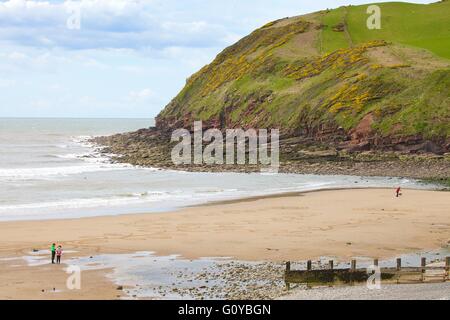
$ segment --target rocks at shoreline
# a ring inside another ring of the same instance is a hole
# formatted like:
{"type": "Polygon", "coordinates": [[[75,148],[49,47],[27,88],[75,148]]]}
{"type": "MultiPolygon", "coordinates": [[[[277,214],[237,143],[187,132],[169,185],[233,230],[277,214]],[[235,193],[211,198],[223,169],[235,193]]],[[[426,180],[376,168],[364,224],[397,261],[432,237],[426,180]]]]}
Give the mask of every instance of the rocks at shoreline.
{"type": "MultiPolygon", "coordinates": [[[[349,152],[345,150],[338,150],[327,145],[320,145],[309,140],[296,137],[280,138],[280,167],[279,172],[288,173],[368,176],[391,176],[424,179],[442,180],[447,183],[450,178],[450,154],[439,155],[430,153],[418,153],[391,151],[375,151],[349,152]]],[[[170,133],[153,128],[139,130],[134,132],[94,138],[90,141],[102,147],[101,152],[105,154],[115,154],[112,158],[113,162],[126,163],[140,166],[189,171],[212,172],[259,172],[261,167],[257,165],[231,165],[227,164],[215,165],[174,165],[171,159],[171,150],[176,143],[170,142],[170,133]]]]}
{"type": "Polygon", "coordinates": [[[196,299],[215,299],[238,300],[261,300],[274,299],[286,294],[284,278],[284,265],[281,263],[263,262],[255,263],[245,263],[237,261],[229,261],[231,262],[217,264],[214,268],[204,269],[201,273],[181,272],[175,275],[180,281],[192,283],[192,286],[179,286],[175,284],[169,287],[161,287],[158,291],[161,296],[170,294],[182,297],[190,297],[196,299]]]}

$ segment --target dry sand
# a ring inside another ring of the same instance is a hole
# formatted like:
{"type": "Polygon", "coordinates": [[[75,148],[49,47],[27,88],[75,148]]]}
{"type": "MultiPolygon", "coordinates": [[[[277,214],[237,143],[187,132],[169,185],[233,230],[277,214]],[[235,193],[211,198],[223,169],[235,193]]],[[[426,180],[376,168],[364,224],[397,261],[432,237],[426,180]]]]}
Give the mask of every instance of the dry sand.
{"type": "MultiPolygon", "coordinates": [[[[293,195],[262,197],[183,209],[175,212],[127,215],[64,220],[0,222],[0,257],[23,256],[32,249],[47,249],[52,242],[61,243],[66,250],[77,250],[77,256],[142,251],[154,251],[159,255],[178,254],[188,258],[207,257],[231,257],[244,260],[268,260],[275,261],[313,259],[322,256],[337,256],[344,260],[356,255],[382,258],[424,249],[433,249],[448,244],[450,240],[450,193],[435,191],[403,190],[403,195],[397,199],[390,189],[354,189],[321,191],[293,195]]],[[[51,288],[53,284],[47,283],[49,277],[56,282],[59,273],[62,281],[67,277],[63,271],[54,266],[29,267],[23,266],[11,268],[11,262],[1,262],[0,267],[0,298],[43,298],[35,293],[45,284],[51,288]],[[19,288],[10,285],[14,282],[21,282],[19,288]]],[[[94,298],[112,298],[118,296],[114,285],[101,277],[99,271],[90,272],[90,277],[99,279],[100,288],[96,289],[94,298]]],[[[87,290],[85,294],[67,292],[54,296],[60,298],[92,298],[87,290]]]]}

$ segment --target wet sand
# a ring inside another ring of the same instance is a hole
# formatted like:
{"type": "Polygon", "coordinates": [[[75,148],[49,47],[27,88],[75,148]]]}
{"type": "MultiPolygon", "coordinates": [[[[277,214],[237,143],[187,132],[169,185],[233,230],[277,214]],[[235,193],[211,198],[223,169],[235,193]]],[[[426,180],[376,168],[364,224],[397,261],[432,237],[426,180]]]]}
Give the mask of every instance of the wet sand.
{"type": "Polygon", "coordinates": [[[81,300],[118,299],[123,296],[123,292],[118,290],[116,285],[104,275],[112,271],[107,269],[82,272],[81,290],[68,290],[66,284],[69,274],[65,272],[66,264],[56,265],[49,264],[37,266],[30,266],[24,261],[19,260],[0,261],[0,300],[8,299],[45,300],[51,299],[56,300],[68,299],[81,300]]]}
{"type": "MultiPolygon", "coordinates": [[[[355,256],[386,258],[409,252],[446,246],[450,240],[450,193],[437,191],[403,190],[403,195],[397,199],[391,189],[354,189],[321,191],[285,196],[261,197],[184,209],[173,212],[114,216],[64,220],[0,222],[0,257],[16,257],[25,255],[33,249],[47,249],[51,242],[61,243],[66,250],[75,250],[74,256],[88,256],[103,253],[127,253],[139,251],[153,251],[160,255],[179,254],[190,259],[201,257],[228,257],[250,261],[275,261],[312,259],[322,256],[335,256],[345,260],[355,256]]],[[[2,261],[0,265],[0,298],[43,298],[39,294],[49,279],[56,280],[61,275],[57,286],[63,286],[67,275],[57,267],[50,265],[34,267],[21,266],[13,267],[14,261],[2,261]],[[13,282],[22,282],[15,288],[10,287],[13,282]]],[[[98,271],[88,271],[90,279],[84,279],[85,293],[64,291],[53,295],[59,298],[113,298],[118,296],[116,287],[98,271]]],[[[44,298],[54,298],[49,293],[44,298]]]]}

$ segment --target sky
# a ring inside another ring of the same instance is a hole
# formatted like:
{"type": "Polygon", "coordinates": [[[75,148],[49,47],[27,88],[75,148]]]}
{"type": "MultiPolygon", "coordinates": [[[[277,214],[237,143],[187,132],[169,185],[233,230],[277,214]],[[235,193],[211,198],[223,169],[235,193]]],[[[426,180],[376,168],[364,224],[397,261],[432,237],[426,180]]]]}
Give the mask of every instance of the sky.
{"type": "MultiPolygon", "coordinates": [[[[119,0],[43,1],[8,0],[0,2],[0,117],[84,117],[107,118],[153,118],[181,90],[190,75],[213,60],[218,53],[255,29],[272,20],[350,4],[363,4],[374,0],[225,0],[119,0]]],[[[433,1],[410,0],[409,2],[428,3],[433,1]]]]}

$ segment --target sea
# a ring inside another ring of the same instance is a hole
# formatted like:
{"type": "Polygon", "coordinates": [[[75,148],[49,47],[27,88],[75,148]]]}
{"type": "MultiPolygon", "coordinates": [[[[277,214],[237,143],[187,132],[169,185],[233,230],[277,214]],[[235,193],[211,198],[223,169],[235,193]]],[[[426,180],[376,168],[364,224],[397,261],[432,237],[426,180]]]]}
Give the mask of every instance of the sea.
{"type": "Polygon", "coordinates": [[[98,147],[88,141],[92,137],[132,131],[154,125],[154,119],[97,119],[21,118],[0,118],[0,221],[23,220],[61,219],[109,215],[163,212],[215,201],[289,192],[351,187],[383,187],[394,188],[398,186],[414,188],[429,188],[433,187],[411,179],[387,177],[367,177],[320,175],[253,173],[197,173],[178,170],[165,170],[114,163],[109,155],[102,154],[98,147]]]}

